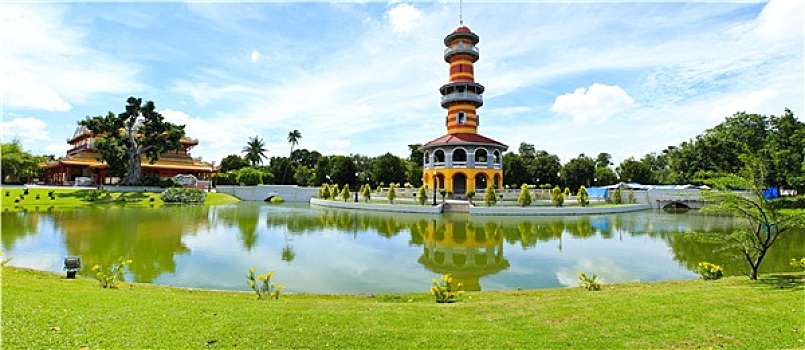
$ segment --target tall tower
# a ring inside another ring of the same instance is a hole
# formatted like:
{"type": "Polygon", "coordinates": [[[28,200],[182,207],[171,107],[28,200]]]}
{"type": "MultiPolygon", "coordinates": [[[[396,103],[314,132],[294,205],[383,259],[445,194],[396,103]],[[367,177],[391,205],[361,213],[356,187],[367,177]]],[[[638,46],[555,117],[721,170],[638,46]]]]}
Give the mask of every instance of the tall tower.
{"type": "Polygon", "coordinates": [[[474,64],[479,58],[479,51],[477,47],[480,38],[461,22],[458,27],[444,38],[445,49],[443,58],[449,65],[449,82],[440,87],[441,99],[441,106],[448,111],[445,118],[446,134],[423,145],[420,149],[424,152],[423,177],[424,183],[431,188],[445,189],[452,198],[463,198],[468,190],[482,191],[490,183],[500,188],[502,184],[502,152],[506,151],[508,146],[479,134],[480,118],[476,110],[483,105],[484,86],[474,81],[474,64]]]}

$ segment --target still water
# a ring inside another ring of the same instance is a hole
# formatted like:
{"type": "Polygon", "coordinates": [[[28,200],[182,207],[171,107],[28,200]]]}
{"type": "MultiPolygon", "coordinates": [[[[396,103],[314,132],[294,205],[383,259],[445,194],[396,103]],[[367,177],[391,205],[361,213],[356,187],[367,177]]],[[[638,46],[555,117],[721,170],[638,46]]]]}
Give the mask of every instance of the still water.
{"type": "MultiPolygon", "coordinates": [[[[244,275],[254,266],[260,274],[273,269],[276,282],[285,284],[285,291],[334,294],[357,293],[420,292],[429,290],[430,279],[449,272],[469,290],[495,290],[528,289],[575,286],[578,271],[597,274],[605,284],[632,281],[653,281],[697,278],[692,271],[701,260],[724,265],[727,274],[744,274],[746,265],[729,252],[718,252],[716,246],[690,241],[684,232],[724,232],[741,223],[729,218],[704,216],[696,213],[674,214],[652,211],[613,215],[553,217],[473,217],[466,215],[430,215],[365,213],[347,210],[311,208],[306,204],[271,205],[262,203],[245,202],[225,206],[188,206],[157,209],[88,209],[46,212],[2,213],[2,249],[6,257],[13,256],[9,265],[61,272],[64,256],[80,256],[85,264],[80,274],[91,276],[89,269],[95,264],[108,265],[122,256],[133,260],[126,280],[186,287],[237,290],[249,290],[244,275]]],[[[762,265],[765,271],[787,271],[790,258],[805,256],[805,246],[789,239],[779,241],[762,265]]]]}

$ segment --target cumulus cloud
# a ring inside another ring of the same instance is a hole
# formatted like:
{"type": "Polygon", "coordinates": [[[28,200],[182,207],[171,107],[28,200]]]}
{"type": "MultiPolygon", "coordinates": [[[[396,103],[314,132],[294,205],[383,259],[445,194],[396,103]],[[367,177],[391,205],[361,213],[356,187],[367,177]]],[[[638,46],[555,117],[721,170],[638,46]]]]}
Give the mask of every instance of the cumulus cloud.
{"type": "Polygon", "coordinates": [[[37,141],[46,140],[50,139],[46,130],[47,124],[45,121],[35,118],[14,118],[13,120],[0,122],[0,129],[2,129],[2,134],[3,140],[9,140],[14,138],[18,138],[24,142],[31,141],[37,141]]]}
{"type": "Polygon", "coordinates": [[[605,121],[610,117],[627,109],[635,102],[620,86],[610,86],[599,83],[595,83],[588,88],[578,88],[571,94],[565,94],[557,97],[554,102],[551,110],[557,113],[570,115],[575,123],[594,122],[592,123],[605,121]]]}
{"type": "Polygon", "coordinates": [[[167,109],[159,112],[165,117],[165,121],[180,125],[185,125],[185,132],[187,137],[198,139],[201,147],[206,150],[205,154],[208,161],[220,160],[234,150],[240,150],[240,143],[245,144],[248,135],[253,134],[253,131],[248,128],[233,121],[229,121],[222,119],[214,120],[194,117],[183,111],[167,109]]]}
{"type": "Polygon", "coordinates": [[[422,18],[422,12],[414,6],[406,3],[399,3],[388,11],[387,15],[395,33],[408,33],[422,18]]]}
{"type": "Polygon", "coordinates": [[[4,61],[2,67],[2,78],[7,89],[4,102],[7,107],[32,110],[61,111],[70,110],[75,101],[87,100],[93,95],[103,93],[130,93],[142,86],[133,79],[139,70],[137,65],[113,59],[109,54],[92,49],[85,44],[86,32],[65,23],[64,18],[65,14],[61,7],[39,4],[11,4],[4,6],[2,20],[2,39],[4,43],[4,61]]]}

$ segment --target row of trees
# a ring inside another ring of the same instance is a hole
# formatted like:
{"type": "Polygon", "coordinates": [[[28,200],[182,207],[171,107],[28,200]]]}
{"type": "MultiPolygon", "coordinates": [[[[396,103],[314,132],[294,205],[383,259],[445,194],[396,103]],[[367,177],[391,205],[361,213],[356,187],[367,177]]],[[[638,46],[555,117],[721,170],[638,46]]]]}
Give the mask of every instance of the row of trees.
{"type": "Polygon", "coordinates": [[[704,184],[707,179],[723,174],[735,174],[744,167],[743,158],[747,156],[759,157],[767,166],[769,173],[765,180],[766,186],[796,189],[800,193],[805,193],[805,124],[796,119],[790,110],[786,109],[782,116],[739,113],[727,118],[724,122],[677,146],[670,146],[658,153],[649,153],[638,159],[630,157],[613,169],[610,154],[600,152],[595,159],[582,154],[562,165],[558,156],[543,150],[535,151],[533,144],[521,143],[517,153],[508,153],[503,156],[504,183],[512,187],[527,183],[545,187],[549,184],[569,187],[575,193],[580,186],[602,186],[614,184],[620,181],[647,184],[704,184]]]}
{"type": "Polygon", "coordinates": [[[50,156],[37,156],[23,149],[18,139],[15,139],[7,143],[0,143],[1,153],[2,151],[0,162],[2,166],[2,183],[24,183],[28,182],[29,178],[39,176],[42,171],[40,164],[52,157],[50,156]]]}

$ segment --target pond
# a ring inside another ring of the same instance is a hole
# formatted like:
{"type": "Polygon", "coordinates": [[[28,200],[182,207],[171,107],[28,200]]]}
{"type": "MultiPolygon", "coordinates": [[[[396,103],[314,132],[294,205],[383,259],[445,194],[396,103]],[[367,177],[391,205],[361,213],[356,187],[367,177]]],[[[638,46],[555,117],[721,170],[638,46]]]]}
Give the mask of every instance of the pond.
{"type": "MultiPolygon", "coordinates": [[[[686,238],[685,232],[726,232],[740,223],[733,219],[700,215],[695,212],[676,214],[652,211],[613,215],[553,217],[471,217],[467,215],[431,215],[366,213],[348,210],[312,208],[305,204],[272,205],[252,202],[244,202],[232,205],[168,207],[160,209],[120,209],[116,208],[10,213],[2,213],[2,249],[6,257],[13,257],[9,265],[61,272],[65,256],[80,256],[85,264],[80,274],[91,276],[89,269],[95,264],[108,265],[122,256],[133,260],[126,280],[167,285],[210,289],[249,290],[244,276],[254,266],[260,274],[273,269],[276,282],[286,285],[286,291],[325,294],[427,292],[432,279],[449,272],[469,290],[500,290],[550,288],[576,285],[577,271],[597,274],[604,283],[690,279],[698,277],[692,271],[701,260],[724,265],[726,274],[746,274],[746,265],[731,253],[721,251],[711,244],[698,243],[686,238]]],[[[762,265],[764,271],[788,271],[790,258],[805,256],[805,246],[790,238],[779,241],[762,265]]]]}

